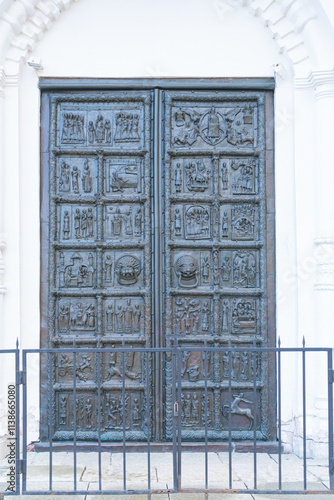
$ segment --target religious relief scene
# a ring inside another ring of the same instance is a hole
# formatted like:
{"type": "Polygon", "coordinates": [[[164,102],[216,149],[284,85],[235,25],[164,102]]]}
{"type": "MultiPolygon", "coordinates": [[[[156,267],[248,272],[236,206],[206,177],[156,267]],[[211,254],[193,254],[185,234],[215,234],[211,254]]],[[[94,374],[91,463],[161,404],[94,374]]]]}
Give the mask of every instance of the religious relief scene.
{"type": "Polygon", "coordinates": [[[85,205],[71,205],[67,204],[58,206],[58,216],[59,238],[62,241],[83,241],[94,240],[96,236],[96,210],[95,206],[85,205]]]}
{"type": "Polygon", "coordinates": [[[173,315],[174,319],[173,332],[179,335],[199,336],[204,335],[211,335],[213,326],[211,322],[212,320],[212,303],[210,297],[199,297],[195,296],[191,297],[178,296],[173,298],[173,315]]]}
{"type": "MultiPolygon", "coordinates": [[[[95,353],[84,353],[75,355],[75,364],[76,368],[75,371],[76,383],[79,387],[82,385],[86,386],[95,380],[95,374],[94,370],[95,362],[95,353]]],[[[73,354],[66,354],[62,353],[57,355],[56,372],[56,381],[63,386],[68,386],[73,389],[74,369],[74,358],[73,354]]],[[[88,348],[80,343],[80,347],[88,348]]]]}
{"type": "Polygon", "coordinates": [[[139,204],[132,204],[130,205],[124,204],[118,205],[105,205],[104,232],[105,239],[115,240],[116,239],[120,240],[127,239],[135,239],[137,240],[143,236],[143,223],[144,207],[139,204]]]}
{"type": "MultiPolygon", "coordinates": [[[[208,429],[213,429],[215,423],[214,420],[214,403],[212,391],[208,390],[207,398],[206,399],[204,390],[188,391],[184,388],[181,395],[181,425],[183,429],[189,429],[189,431],[203,430],[206,424],[208,429]]],[[[185,438],[188,434],[184,434],[185,438]]]]}
{"type": "Polygon", "coordinates": [[[91,158],[73,157],[61,156],[58,161],[58,173],[57,186],[59,195],[64,196],[69,196],[76,195],[85,196],[94,195],[96,192],[96,159],[91,158]]]}
{"type": "Polygon", "coordinates": [[[57,254],[58,272],[58,286],[61,288],[93,288],[96,284],[96,271],[95,252],[91,252],[87,250],[73,251],[75,250],[59,250],[57,254]]]}
{"type": "Polygon", "coordinates": [[[144,300],[139,297],[129,297],[127,298],[106,298],[104,304],[104,325],[106,334],[127,334],[139,336],[144,336],[144,300]]]}
{"type": "MultiPolygon", "coordinates": [[[[232,382],[249,382],[253,383],[254,378],[254,374],[257,380],[260,380],[261,372],[261,355],[257,353],[237,351],[230,354],[226,351],[218,354],[220,358],[221,376],[223,382],[228,382],[230,376],[232,382]],[[231,368],[229,368],[229,363],[231,360],[231,368]]],[[[251,343],[250,345],[236,345],[237,348],[246,347],[252,347],[251,343]]]]}
{"type": "Polygon", "coordinates": [[[221,331],[223,335],[238,334],[252,334],[259,333],[257,329],[258,325],[258,299],[251,297],[247,298],[235,297],[234,298],[228,297],[223,297],[221,300],[221,331]]]}
{"type": "Polygon", "coordinates": [[[103,403],[104,411],[104,420],[103,424],[105,431],[121,431],[126,430],[137,431],[142,431],[145,420],[145,402],[143,392],[142,390],[134,391],[126,391],[124,399],[121,391],[110,391],[105,392],[103,403]]]}
{"type": "MultiPolygon", "coordinates": [[[[76,427],[79,432],[77,437],[82,437],[93,438],[93,433],[88,431],[95,431],[97,423],[97,411],[96,396],[93,391],[86,391],[78,390],[76,396],[74,409],[73,393],[68,391],[58,392],[56,400],[58,431],[55,437],[65,438],[64,431],[73,431],[74,427],[74,411],[76,414],[76,427]],[[82,431],[86,431],[84,435],[83,435],[82,431]]],[[[69,438],[69,433],[67,433],[69,438]]]]}
{"type": "Polygon", "coordinates": [[[173,264],[172,275],[172,286],[179,288],[194,288],[211,285],[210,281],[212,276],[211,269],[211,251],[201,250],[183,249],[185,250],[176,250],[172,252],[172,260],[173,264]]]}
{"type": "MultiPolygon", "coordinates": [[[[232,390],[232,401],[229,401],[228,390],[222,392],[221,405],[222,427],[227,430],[229,426],[229,419],[231,416],[231,424],[232,430],[253,430],[254,426],[254,395],[252,390],[236,388],[232,390]]],[[[261,402],[260,391],[257,391],[257,398],[258,402],[257,409],[257,428],[260,428],[261,416],[260,412],[261,410],[261,402]]]]}
{"type": "Polygon", "coordinates": [[[57,314],[58,332],[60,335],[65,334],[73,334],[77,333],[84,334],[86,333],[91,334],[95,332],[96,326],[96,299],[89,297],[71,298],[60,298],[57,305],[57,314]]]}
{"type": "Polygon", "coordinates": [[[222,157],[220,160],[219,176],[220,180],[220,191],[223,196],[232,195],[253,195],[258,194],[258,160],[253,157],[236,157],[230,158],[222,157]]]}
{"type": "Polygon", "coordinates": [[[86,114],[77,112],[63,112],[61,118],[61,126],[62,124],[61,133],[61,144],[82,144],[86,142],[86,135],[85,126],[86,114]]]}
{"type": "Polygon", "coordinates": [[[122,288],[131,286],[132,287],[138,288],[142,287],[144,282],[143,275],[143,256],[141,252],[135,251],[127,252],[129,251],[106,251],[103,255],[103,280],[104,286],[108,288],[111,287],[122,288]]]}
{"type": "Polygon", "coordinates": [[[136,111],[131,113],[122,111],[115,114],[115,130],[114,139],[115,143],[124,143],[139,142],[141,138],[141,128],[142,121],[140,116],[140,112],[136,111]]]}
{"type": "Polygon", "coordinates": [[[142,192],[142,169],[141,160],[136,158],[130,159],[126,158],[122,159],[112,158],[113,159],[107,158],[104,161],[104,191],[106,196],[119,195],[138,194],[142,192]]]}
{"type": "Polygon", "coordinates": [[[212,194],[212,159],[200,157],[192,157],[190,158],[178,159],[173,162],[173,169],[171,172],[172,179],[171,180],[171,186],[173,194],[180,194],[184,193],[201,195],[205,194],[209,195],[212,194]]]}
{"type": "Polygon", "coordinates": [[[255,288],[259,286],[259,267],[258,263],[259,259],[258,250],[238,249],[240,250],[222,250],[220,253],[220,274],[221,286],[225,287],[240,288],[255,288]]]}
{"type": "Polygon", "coordinates": [[[259,238],[259,232],[258,228],[259,222],[259,212],[258,205],[249,203],[237,204],[232,205],[226,204],[220,206],[220,236],[222,241],[226,240],[241,241],[243,240],[248,241],[257,241],[259,238]]]}
{"type": "Polygon", "coordinates": [[[209,205],[199,204],[195,205],[175,205],[173,208],[173,215],[172,217],[173,223],[171,227],[171,238],[176,237],[184,239],[211,239],[211,209],[209,205]]]}
{"type": "MultiPolygon", "coordinates": [[[[144,362],[144,358],[141,353],[133,351],[124,353],[118,352],[105,353],[103,356],[103,382],[105,388],[123,384],[123,380],[128,385],[142,383],[142,374],[143,370],[142,363],[144,362]],[[123,367],[123,359],[124,361],[124,370],[123,367]]],[[[113,344],[111,345],[107,345],[108,348],[120,348],[122,344],[113,344]]],[[[137,346],[142,348],[142,345],[137,346]]]]}
{"type": "Polygon", "coordinates": [[[195,106],[189,103],[184,103],[184,106],[173,106],[171,110],[172,116],[172,126],[171,145],[175,147],[189,147],[206,149],[210,149],[214,146],[226,147],[230,146],[245,147],[251,148],[256,145],[257,111],[254,103],[241,103],[243,104],[214,102],[210,106],[206,103],[197,102],[195,106]]]}
{"type": "Polygon", "coordinates": [[[94,113],[89,113],[89,117],[87,134],[88,140],[89,145],[97,144],[98,145],[103,144],[107,145],[111,145],[112,139],[112,113],[102,113],[100,112],[96,114],[94,113]]]}
{"type": "MultiPolygon", "coordinates": [[[[208,352],[206,353],[198,351],[183,351],[182,358],[181,372],[182,382],[196,383],[198,381],[204,380],[205,378],[210,379],[212,378],[212,352],[208,352]]],[[[202,347],[201,343],[198,347],[202,347]]],[[[186,347],[183,344],[182,347],[186,347]]],[[[196,347],[196,344],[193,345],[196,347]]]]}

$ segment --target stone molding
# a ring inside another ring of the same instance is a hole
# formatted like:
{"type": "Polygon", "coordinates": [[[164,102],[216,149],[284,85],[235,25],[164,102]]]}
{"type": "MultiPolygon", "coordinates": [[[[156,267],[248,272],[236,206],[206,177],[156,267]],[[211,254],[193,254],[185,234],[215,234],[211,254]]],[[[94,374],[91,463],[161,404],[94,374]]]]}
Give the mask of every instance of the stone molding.
{"type": "MultiPolygon", "coordinates": [[[[242,6],[255,16],[261,19],[263,23],[271,32],[281,51],[286,53],[294,65],[307,62],[310,66],[309,55],[304,43],[302,33],[306,25],[311,21],[317,19],[317,13],[309,0],[235,0],[236,6],[242,6]]],[[[22,60],[25,60],[38,41],[42,38],[45,31],[49,30],[65,9],[69,8],[76,0],[12,0],[1,16],[1,21],[9,24],[12,34],[9,47],[5,52],[5,60],[18,63],[22,60]]],[[[219,8],[219,4],[223,5],[226,0],[217,0],[216,8],[219,8]]],[[[320,39],[315,42],[322,44],[320,39]]],[[[0,45],[0,51],[4,49],[0,45]]],[[[0,64],[6,62],[0,60],[0,64]]]]}
{"type": "Polygon", "coordinates": [[[315,290],[320,291],[334,291],[334,237],[321,237],[314,240],[314,242],[317,248],[317,262],[316,277],[315,290]]]}

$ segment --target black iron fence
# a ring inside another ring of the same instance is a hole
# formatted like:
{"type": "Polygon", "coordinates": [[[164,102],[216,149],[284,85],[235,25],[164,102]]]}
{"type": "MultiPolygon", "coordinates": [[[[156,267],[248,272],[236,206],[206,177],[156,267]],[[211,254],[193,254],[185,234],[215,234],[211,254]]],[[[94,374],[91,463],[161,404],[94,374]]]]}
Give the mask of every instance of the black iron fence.
{"type": "Polygon", "coordinates": [[[272,494],[334,493],[333,420],[333,385],[332,348],[324,348],[262,348],[251,346],[176,345],[164,348],[125,347],[124,342],[121,347],[94,347],[82,345],[65,348],[0,350],[0,359],[10,362],[0,389],[6,386],[8,427],[4,440],[9,452],[1,464],[0,495],[31,494],[80,495],[95,494],[153,494],[178,492],[272,494]],[[328,470],[329,488],[309,488],[307,448],[308,437],[307,408],[308,357],[314,366],[315,356],[319,356],[319,367],[326,367],[328,439],[328,470]],[[289,489],[289,471],[284,470],[284,446],[282,434],[282,405],[286,384],[282,384],[283,364],[286,356],[292,356],[299,389],[293,398],[300,401],[302,464],[298,486],[289,489]],[[34,371],[47,370],[48,382],[40,391],[41,440],[31,445],[28,417],[29,398],[39,390],[39,378],[31,376],[30,358],[35,360],[34,371]],[[167,381],[162,394],[164,422],[164,436],[157,440],[155,416],[157,402],[153,374],[158,368],[165,371],[167,381]],[[268,407],[263,400],[267,396],[263,386],[263,370],[271,370],[276,379],[276,393],[271,410],[276,417],[276,430],[274,435],[266,414],[268,407]],[[275,484],[268,485],[259,479],[259,454],[269,450],[275,457],[275,484]],[[252,473],[252,483],[242,488],[233,475],[237,450],[248,452],[247,474],[252,473]],[[59,475],[58,451],[68,451],[67,458],[71,461],[65,474],[66,482],[59,475]],[[31,456],[36,456],[36,450],[44,451],[43,466],[37,480],[31,456]],[[223,466],[217,475],[212,466],[212,453],[221,453],[223,466]],[[194,456],[190,451],[195,452],[203,474],[200,482],[198,469],[184,466],[191,464],[194,456]],[[157,464],[164,459],[164,477],[158,479],[157,464]],[[92,356],[96,361],[97,372],[92,375],[88,361],[92,356]],[[109,466],[111,455],[115,464],[109,466]],[[14,384],[10,384],[11,370],[14,384]]]}

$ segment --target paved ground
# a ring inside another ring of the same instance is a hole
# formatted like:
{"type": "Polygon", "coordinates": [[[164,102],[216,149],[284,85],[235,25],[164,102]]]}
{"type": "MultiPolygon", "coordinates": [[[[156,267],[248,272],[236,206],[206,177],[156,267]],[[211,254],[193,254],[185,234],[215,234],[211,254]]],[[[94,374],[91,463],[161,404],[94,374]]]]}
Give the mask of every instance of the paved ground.
{"type": "MultiPolygon", "coordinates": [[[[110,498],[106,495],[86,495],[86,491],[98,490],[98,453],[77,453],[77,490],[82,491],[82,496],[61,495],[57,498],[87,500],[110,498]]],[[[27,491],[47,491],[49,486],[49,455],[45,453],[28,452],[27,469],[27,491]]],[[[205,461],[203,453],[185,452],[182,455],[182,487],[192,489],[205,487],[205,461]]],[[[173,470],[172,455],[168,453],[151,453],[150,475],[152,490],[163,490],[173,487],[173,470]]],[[[232,453],[232,489],[249,490],[254,488],[254,458],[252,453],[232,453]]],[[[126,455],[126,489],[131,490],[146,490],[148,483],[148,462],[146,453],[132,453],[126,455]]],[[[102,453],[102,490],[123,490],[123,455],[119,453],[102,453]]],[[[72,453],[53,453],[53,489],[59,491],[73,491],[74,466],[72,453]]],[[[229,453],[208,453],[208,488],[223,490],[229,488],[229,453]]],[[[259,490],[278,490],[278,456],[269,454],[257,454],[257,486],[259,490]]],[[[283,489],[287,491],[303,489],[303,461],[294,455],[286,454],[282,456],[283,489]]],[[[327,462],[307,460],[307,478],[309,490],[329,491],[328,466],[327,462]]],[[[226,498],[242,500],[257,499],[295,499],[301,496],[294,494],[283,495],[267,494],[227,494],[222,492],[209,494],[209,500],[216,500],[226,498]]],[[[176,494],[164,494],[152,495],[152,500],[198,500],[204,498],[204,494],[192,494],[188,493],[176,494]]],[[[8,469],[7,459],[0,460],[0,491],[5,491],[8,469]]],[[[147,495],[118,495],[113,498],[123,498],[127,500],[145,500],[147,495]]],[[[307,498],[315,499],[322,498],[334,499],[334,494],[307,495],[307,498]]],[[[30,495],[22,497],[28,500],[33,498],[46,499],[58,497],[46,495],[30,495]]]]}

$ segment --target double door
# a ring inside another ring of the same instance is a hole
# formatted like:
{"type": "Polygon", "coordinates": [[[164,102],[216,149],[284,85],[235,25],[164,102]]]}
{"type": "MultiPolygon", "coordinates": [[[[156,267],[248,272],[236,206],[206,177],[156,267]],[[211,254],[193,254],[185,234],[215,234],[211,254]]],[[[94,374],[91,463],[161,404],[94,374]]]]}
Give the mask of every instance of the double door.
{"type": "MultiPolygon", "coordinates": [[[[73,395],[73,357],[65,353],[54,355],[51,370],[42,371],[42,391],[52,383],[54,411],[53,432],[56,439],[72,440],[75,412],[77,439],[95,440],[100,431],[104,440],[121,440],[125,428],[129,440],[146,440],[148,431],[152,440],[168,440],[172,437],[173,411],[172,363],[168,354],[145,357],[137,352],[106,352],[98,362],[94,347],[170,347],[177,337],[179,345],[190,349],[183,354],[180,370],[182,388],[180,416],[183,438],[193,440],[203,439],[205,421],[210,439],[222,439],[227,436],[228,414],[233,410],[228,399],[228,379],[232,380],[234,409],[250,410],[233,412],[230,424],[235,438],[251,438],[249,415],[256,412],[259,437],[272,438],[274,431],[275,381],[269,356],[237,352],[229,356],[221,347],[270,347],[275,343],[274,316],[274,216],[272,122],[272,90],[246,90],[174,89],[160,89],[144,82],[137,90],[42,90],[42,320],[42,347],[69,347],[75,345],[93,351],[77,355],[75,368],[76,384],[75,401],[73,395]],[[203,346],[219,348],[207,354],[189,348],[203,346]],[[101,420],[98,428],[98,392],[101,399],[101,420]],[[256,406],[254,402],[254,373],[256,377],[256,406]],[[152,424],[147,427],[147,414],[152,424]],[[147,396],[148,375],[150,392],[147,396]]],[[[47,437],[48,430],[42,422],[41,435],[47,437]]],[[[46,411],[42,396],[41,412],[46,411]]]]}

